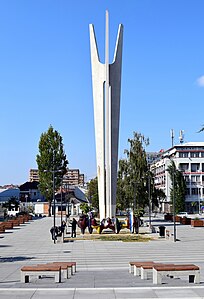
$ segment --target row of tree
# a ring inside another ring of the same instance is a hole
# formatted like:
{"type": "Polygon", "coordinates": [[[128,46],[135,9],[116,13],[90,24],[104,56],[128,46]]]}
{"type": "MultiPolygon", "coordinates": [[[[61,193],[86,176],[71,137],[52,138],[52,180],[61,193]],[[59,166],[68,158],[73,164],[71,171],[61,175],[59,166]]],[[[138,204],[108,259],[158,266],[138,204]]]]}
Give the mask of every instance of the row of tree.
{"type": "MultiPolygon", "coordinates": [[[[126,158],[119,160],[117,187],[117,208],[120,210],[126,210],[132,208],[134,211],[135,215],[142,215],[146,207],[148,207],[153,210],[157,207],[159,202],[165,199],[166,196],[163,190],[155,188],[154,183],[154,175],[150,170],[147,160],[147,157],[145,149],[149,144],[149,139],[140,133],[134,132],[132,140],[128,138],[129,148],[124,151],[126,158]]],[[[181,172],[176,168],[175,164],[172,160],[167,170],[168,170],[171,179],[172,185],[170,192],[171,203],[175,202],[175,212],[177,213],[185,209],[185,202],[186,186],[184,178],[181,172]]],[[[88,196],[93,206],[98,208],[98,198],[97,177],[96,179],[91,180],[88,187],[88,196]]]]}
{"type": "MultiPolygon", "coordinates": [[[[132,140],[128,138],[129,148],[124,151],[126,158],[119,160],[117,187],[117,208],[121,210],[132,208],[134,209],[135,214],[141,214],[151,201],[151,207],[153,208],[158,205],[158,201],[165,198],[164,192],[155,188],[154,183],[154,174],[150,171],[147,159],[145,148],[149,145],[149,139],[144,137],[145,136],[134,131],[132,140]]],[[[68,161],[64,149],[62,138],[59,133],[50,126],[47,132],[41,134],[39,145],[39,152],[36,157],[39,173],[39,188],[41,192],[50,203],[49,216],[51,213],[51,204],[53,197],[53,192],[59,189],[62,182],[63,176],[67,171],[68,161]]],[[[182,173],[177,170],[173,161],[172,161],[168,169],[172,181],[174,186],[171,190],[171,200],[176,199],[175,206],[177,212],[184,210],[185,200],[185,182],[183,178],[182,173]]],[[[98,186],[97,177],[89,182],[88,187],[87,196],[93,208],[99,209],[98,186]]]]}

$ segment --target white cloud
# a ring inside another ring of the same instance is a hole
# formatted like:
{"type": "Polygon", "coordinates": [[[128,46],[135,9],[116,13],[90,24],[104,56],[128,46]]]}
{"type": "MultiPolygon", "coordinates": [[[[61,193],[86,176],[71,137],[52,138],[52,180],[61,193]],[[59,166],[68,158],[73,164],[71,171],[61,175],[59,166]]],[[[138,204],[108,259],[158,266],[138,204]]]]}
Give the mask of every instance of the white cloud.
{"type": "Polygon", "coordinates": [[[204,87],[204,75],[203,75],[196,80],[198,86],[203,87],[204,87]]]}

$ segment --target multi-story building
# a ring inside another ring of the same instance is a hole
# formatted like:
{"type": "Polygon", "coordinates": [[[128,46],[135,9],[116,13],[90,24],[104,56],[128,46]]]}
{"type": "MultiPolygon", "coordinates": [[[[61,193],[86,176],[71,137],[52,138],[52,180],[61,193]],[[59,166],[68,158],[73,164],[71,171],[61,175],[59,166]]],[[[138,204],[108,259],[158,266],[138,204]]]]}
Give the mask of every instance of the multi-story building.
{"type": "Polygon", "coordinates": [[[30,169],[30,171],[29,178],[30,182],[38,182],[39,180],[39,176],[38,169],[30,169]]]}
{"type": "Polygon", "coordinates": [[[166,194],[166,198],[160,203],[160,207],[161,211],[166,212],[171,212],[170,195],[170,191],[172,184],[169,173],[168,173],[167,169],[172,160],[174,162],[177,169],[183,172],[184,179],[185,179],[187,188],[185,202],[187,211],[192,211],[192,203],[196,203],[199,212],[204,198],[204,142],[190,142],[188,143],[183,143],[174,146],[168,150],[163,152],[161,156],[157,160],[153,161],[150,167],[155,176],[155,187],[163,190],[166,194]]]}
{"type": "Polygon", "coordinates": [[[65,184],[79,186],[79,185],[84,186],[84,174],[80,174],[80,173],[79,169],[68,169],[67,173],[64,175],[63,179],[63,183],[65,184]]]}
{"type": "MultiPolygon", "coordinates": [[[[80,174],[80,173],[79,169],[68,169],[67,173],[64,175],[63,180],[63,184],[79,186],[84,186],[84,174],[80,174]]],[[[39,176],[38,169],[30,169],[30,182],[38,182],[39,180],[39,176]]]]}

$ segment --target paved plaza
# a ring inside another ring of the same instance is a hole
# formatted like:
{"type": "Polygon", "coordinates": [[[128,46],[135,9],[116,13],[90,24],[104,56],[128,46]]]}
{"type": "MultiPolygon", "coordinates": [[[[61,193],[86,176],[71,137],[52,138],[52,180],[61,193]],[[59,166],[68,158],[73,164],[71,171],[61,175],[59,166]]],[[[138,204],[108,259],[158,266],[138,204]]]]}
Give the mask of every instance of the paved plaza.
{"type": "MultiPolygon", "coordinates": [[[[53,222],[52,218],[45,217],[33,220],[5,233],[0,235],[0,298],[69,298],[73,299],[84,298],[111,298],[109,299],[135,298],[204,298],[204,228],[193,228],[187,225],[177,225],[177,238],[180,240],[175,243],[171,240],[166,240],[163,238],[159,238],[157,233],[151,235],[154,239],[148,242],[141,243],[134,242],[96,241],[84,240],[82,235],[79,240],[68,238],[66,243],[62,243],[58,242],[54,245],[50,235],[50,229],[53,222]],[[129,261],[146,261],[152,260],[157,262],[186,263],[193,263],[201,267],[201,283],[197,285],[188,282],[187,279],[178,279],[165,278],[163,284],[157,286],[153,285],[151,277],[147,280],[143,280],[139,277],[135,277],[128,272],[128,265],[129,261]],[[70,278],[66,280],[63,278],[61,283],[55,283],[53,277],[44,277],[41,279],[31,279],[30,283],[20,283],[20,270],[22,266],[42,263],[53,262],[54,261],[77,261],[77,272],[70,278]]],[[[160,225],[165,225],[168,230],[173,231],[173,225],[155,218],[153,222],[156,227],[160,225]]],[[[142,226],[141,231],[148,231],[148,228],[142,226]]],[[[56,221],[60,223],[60,218],[56,221]]]]}

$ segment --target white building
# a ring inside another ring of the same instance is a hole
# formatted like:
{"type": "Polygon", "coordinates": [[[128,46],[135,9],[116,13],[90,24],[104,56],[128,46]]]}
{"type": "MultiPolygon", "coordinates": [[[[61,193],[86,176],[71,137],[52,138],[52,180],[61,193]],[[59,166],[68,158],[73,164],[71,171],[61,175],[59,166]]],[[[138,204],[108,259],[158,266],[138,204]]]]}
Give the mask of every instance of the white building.
{"type": "Polygon", "coordinates": [[[163,152],[160,158],[154,161],[151,165],[151,170],[155,176],[155,187],[161,189],[165,192],[166,196],[165,200],[160,204],[161,211],[166,212],[170,212],[170,194],[171,182],[169,174],[167,170],[168,166],[173,159],[177,169],[183,172],[184,177],[187,186],[185,203],[186,202],[186,211],[192,211],[192,202],[196,203],[199,211],[204,200],[204,142],[190,142],[186,143],[183,143],[174,146],[168,150],[163,152]]]}

